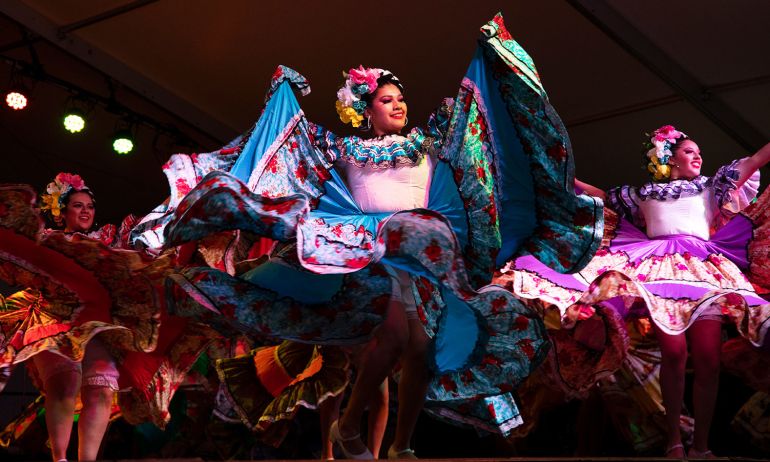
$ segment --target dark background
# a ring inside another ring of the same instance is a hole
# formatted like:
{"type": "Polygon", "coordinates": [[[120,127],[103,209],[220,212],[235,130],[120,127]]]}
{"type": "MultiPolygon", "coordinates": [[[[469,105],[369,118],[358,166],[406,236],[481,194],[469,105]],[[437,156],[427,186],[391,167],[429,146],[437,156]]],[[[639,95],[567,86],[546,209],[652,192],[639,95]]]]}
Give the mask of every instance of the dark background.
{"type": "Polygon", "coordinates": [[[770,34],[765,33],[770,3],[762,0],[613,1],[567,0],[402,1],[376,2],[251,0],[211,1],[196,0],[86,1],[4,0],[0,5],[0,87],[7,84],[14,63],[28,70],[25,81],[32,89],[30,106],[22,113],[0,108],[0,181],[28,183],[40,189],[60,171],[80,173],[99,197],[99,222],[116,222],[129,213],[144,214],[163,200],[169,191],[159,166],[174,152],[212,151],[250,127],[257,119],[271,74],[279,63],[293,67],[311,80],[313,92],[299,101],[310,119],[345,134],[334,110],[335,93],[342,81],[341,70],[360,65],[389,68],[405,83],[411,125],[421,124],[444,96],[453,96],[475,49],[479,27],[501,10],[509,30],[534,58],[552,102],[566,123],[573,141],[578,177],[604,188],[620,183],[639,183],[647,179],[638,161],[644,134],[667,122],[676,125],[700,143],[705,158],[704,173],[712,174],[720,164],[752,152],[770,138],[770,34]],[[61,129],[61,115],[74,86],[101,100],[89,115],[89,125],[83,133],[74,136],[61,129]],[[145,121],[137,126],[137,148],[128,156],[117,156],[108,141],[122,113],[145,121]],[[707,104],[724,103],[712,116],[687,100],[688,96],[707,104]],[[637,29],[637,37],[618,42],[610,31],[625,31],[637,29]],[[736,135],[731,116],[738,115],[740,128],[754,136],[736,135]],[[601,13],[608,2],[619,16],[613,19],[601,13]],[[592,22],[581,7],[600,12],[598,22],[592,22]]]}

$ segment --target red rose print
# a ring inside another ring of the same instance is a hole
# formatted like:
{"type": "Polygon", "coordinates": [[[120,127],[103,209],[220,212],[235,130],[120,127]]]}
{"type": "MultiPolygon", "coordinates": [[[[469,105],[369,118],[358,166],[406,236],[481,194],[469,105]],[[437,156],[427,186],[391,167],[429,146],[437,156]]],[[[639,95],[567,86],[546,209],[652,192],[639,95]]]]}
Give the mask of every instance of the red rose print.
{"type": "Polygon", "coordinates": [[[473,97],[472,93],[468,92],[465,96],[464,99],[463,104],[464,102],[463,112],[467,113],[470,111],[471,103],[472,103],[473,97]]]}
{"type": "Polygon", "coordinates": [[[387,233],[387,240],[386,251],[389,253],[394,253],[400,248],[403,236],[403,232],[399,229],[400,230],[392,230],[387,233]]]}
{"type": "Polygon", "coordinates": [[[279,221],[277,218],[268,216],[261,216],[260,219],[261,222],[266,225],[269,226],[275,225],[279,221]]]}
{"type": "Polygon", "coordinates": [[[455,184],[460,185],[463,179],[464,175],[464,170],[460,169],[454,169],[453,173],[455,184]]]}
{"type": "Polygon", "coordinates": [[[486,181],[486,173],[482,166],[478,167],[477,166],[476,172],[477,178],[478,176],[479,180],[483,182],[486,181]]]}
{"type": "Polygon", "coordinates": [[[448,392],[456,392],[457,390],[457,385],[449,376],[443,375],[439,381],[439,382],[444,389],[448,392]]]}
{"type": "Polygon", "coordinates": [[[562,161],[567,158],[567,154],[566,150],[564,146],[560,144],[549,147],[546,152],[548,156],[558,161],[562,161]]]}
{"type": "Polygon", "coordinates": [[[493,21],[498,25],[497,36],[502,40],[513,40],[510,34],[505,27],[502,16],[498,14],[494,17],[493,21]]]}
{"type": "Polygon", "coordinates": [[[531,361],[535,355],[535,351],[533,347],[530,339],[523,339],[516,343],[520,348],[531,361]]]}
{"type": "Polygon", "coordinates": [[[330,173],[327,169],[320,166],[314,166],[313,169],[314,172],[317,176],[322,182],[328,180],[332,177],[330,173]]]}
{"type": "Polygon", "coordinates": [[[366,257],[356,257],[358,258],[346,259],[345,264],[347,267],[356,269],[365,267],[370,261],[370,258],[366,257]]]}
{"type": "Polygon", "coordinates": [[[521,114],[517,114],[516,117],[516,122],[524,127],[530,127],[530,123],[528,119],[528,118],[521,114]]]}
{"type": "Polygon", "coordinates": [[[490,404],[487,405],[487,409],[490,416],[493,420],[496,419],[496,414],[495,410],[494,405],[490,403],[490,404]]]}
{"type": "Polygon", "coordinates": [[[181,178],[177,179],[175,184],[178,191],[179,197],[182,197],[186,195],[190,192],[191,188],[187,183],[185,179],[181,178]]]}
{"type": "Polygon", "coordinates": [[[425,254],[431,262],[436,263],[440,258],[442,253],[442,249],[434,239],[429,246],[425,248],[424,252],[425,254]]]}
{"type": "Polygon", "coordinates": [[[298,199],[288,199],[290,200],[264,198],[263,201],[262,207],[264,211],[269,212],[274,211],[280,214],[285,214],[297,203],[298,199]]]}
{"type": "Polygon", "coordinates": [[[587,208],[582,208],[578,210],[573,218],[573,224],[580,227],[589,225],[593,224],[595,220],[593,214],[587,208]]]}
{"type": "Polygon", "coordinates": [[[507,304],[507,302],[506,298],[501,296],[497,298],[492,301],[492,313],[494,314],[498,314],[503,311],[507,304]]]}
{"type": "Polygon", "coordinates": [[[515,389],[514,388],[512,383],[500,383],[502,384],[497,384],[497,388],[499,389],[501,393],[511,392],[515,389]]]}
{"type": "Polygon", "coordinates": [[[523,331],[527,329],[529,325],[529,319],[525,316],[521,315],[516,318],[516,319],[514,323],[514,329],[518,331],[523,331]]]}
{"type": "Polygon", "coordinates": [[[502,361],[498,358],[492,354],[488,354],[483,357],[481,362],[482,366],[492,365],[494,366],[498,366],[498,367],[502,365],[502,361]]]}
{"type": "Polygon", "coordinates": [[[307,165],[306,161],[302,160],[299,164],[297,168],[295,170],[295,175],[303,184],[307,179],[308,172],[307,169],[307,165]]]}
{"type": "Polygon", "coordinates": [[[278,172],[279,166],[278,162],[278,158],[277,156],[273,156],[268,162],[267,166],[267,170],[274,174],[278,172]]]}

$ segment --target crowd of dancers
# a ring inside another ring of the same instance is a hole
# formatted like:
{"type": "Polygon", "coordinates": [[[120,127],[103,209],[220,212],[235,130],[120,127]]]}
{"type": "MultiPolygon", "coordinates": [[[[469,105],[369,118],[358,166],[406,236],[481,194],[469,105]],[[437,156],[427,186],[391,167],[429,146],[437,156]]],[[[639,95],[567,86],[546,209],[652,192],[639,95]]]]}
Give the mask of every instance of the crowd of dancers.
{"type": "MultiPolygon", "coordinates": [[[[44,410],[53,461],[66,460],[74,414],[78,416],[78,460],[96,460],[109,420],[118,414],[131,424],[151,423],[163,428],[170,419],[170,403],[180,385],[197,379],[216,384],[214,418],[242,424],[267,444],[281,445],[299,408],[318,410],[322,459],[334,458],[334,445],[348,459],[417,459],[410,442],[421,412],[484,434],[526,435],[544,406],[611,389],[626,397],[625,408],[614,416],[633,447],[675,458],[706,458],[722,358],[731,357],[729,369],[759,393],[770,393],[770,375],[761,372],[769,362],[767,332],[770,325],[767,194],[759,196],[759,169],[770,160],[770,145],[720,168],[713,177],[700,175],[704,160],[697,142],[669,124],[648,133],[642,158],[651,180],[640,187],[623,186],[605,191],[574,179],[574,162],[566,129],[548,100],[531,57],[511,38],[500,15],[482,27],[482,40],[455,97],[445,99],[423,127],[407,130],[408,112],[403,83],[388,69],[350,68],[337,95],[336,109],[341,121],[361,130],[362,136],[341,137],[305,118],[295,94],[310,91],[306,79],[294,70],[280,65],[272,78],[261,117],[248,132],[214,153],[174,154],[164,167],[171,191],[167,200],[143,217],[128,216],[120,226],[95,227],[96,196],[79,175],[61,172],[39,196],[27,185],[0,185],[0,280],[22,291],[0,298],[0,366],[6,381],[15,365],[23,361],[44,399],[34,404],[44,410]],[[694,419],[682,414],[688,350],[694,370],[694,419]],[[391,376],[398,386],[393,442],[381,452],[388,417],[391,376]],[[194,367],[202,356],[212,359],[211,377],[200,379],[194,367]]],[[[22,415],[1,437],[5,444],[17,437],[27,420],[22,415]]]]}

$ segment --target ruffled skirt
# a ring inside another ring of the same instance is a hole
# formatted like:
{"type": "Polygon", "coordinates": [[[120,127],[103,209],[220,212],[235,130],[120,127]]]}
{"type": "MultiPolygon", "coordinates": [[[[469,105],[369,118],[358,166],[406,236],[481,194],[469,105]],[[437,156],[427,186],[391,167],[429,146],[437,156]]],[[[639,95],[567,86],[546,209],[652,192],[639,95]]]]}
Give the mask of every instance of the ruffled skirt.
{"type": "Polygon", "coordinates": [[[214,331],[186,319],[169,317],[163,310],[163,281],[177,263],[173,252],[157,256],[107,245],[101,238],[110,235],[112,245],[126,245],[122,234],[100,233],[99,238],[44,230],[35,202],[35,192],[26,185],[0,185],[0,279],[11,286],[30,287],[0,301],[0,368],[9,369],[24,361],[39,389],[44,390],[33,361],[26,361],[42,352],[51,352],[74,362],[81,362],[91,340],[97,337],[117,362],[120,375],[118,383],[122,390],[121,403],[125,415],[134,423],[149,421],[163,427],[169,418],[167,408],[173,394],[196,359],[216,335],[214,331]]]}
{"type": "Polygon", "coordinates": [[[221,388],[228,404],[248,428],[258,433],[262,440],[276,447],[280,445],[289,429],[289,422],[301,407],[314,410],[325,400],[335,398],[344,392],[349,382],[349,363],[346,353],[338,347],[322,347],[286,341],[280,344],[256,349],[245,355],[216,361],[216,369],[222,383],[221,388]]]}
{"type": "Polygon", "coordinates": [[[541,309],[554,321],[549,323],[560,359],[560,370],[565,382],[577,387],[588,387],[593,380],[606,376],[616,370],[626,353],[627,341],[622,321],[647,316],[664,332],[674,335],[681,333],[699,319],[723,319],[734,324],[740,335],[756,347],[767,346],[770,323],[770,303],[759,295],[747,275],[761,288],[765,281],[766,265],[759,263],[768,250],[766,222],[758,220],[764,203],[768,202],[770,195],[765,193],[757,203],[725,225],[707,242],[692,236],[669,236],[651,239],[627,222],[616,218],[613,212],[607,212],[605,223],[618,225],[606,227],[605,243],[584,270],[573,275],[558,274],[530,257],[520,257],[495,279],[528,303],[541,309]],[[586,306],[592,306],[596,311],[595,317],[604,319],[602,333],[606,340],[602,354],[608,360],[599,367],[597,362],[585,362],[585,356],[567,354],[575,340],[575,329],[580,327],[579,313],[586,306]],[[579,370],[587,364],[594,364],[594,368],[579,370]],[[738,264],[746,268],[745,273],[739,268],[738,264]]]}

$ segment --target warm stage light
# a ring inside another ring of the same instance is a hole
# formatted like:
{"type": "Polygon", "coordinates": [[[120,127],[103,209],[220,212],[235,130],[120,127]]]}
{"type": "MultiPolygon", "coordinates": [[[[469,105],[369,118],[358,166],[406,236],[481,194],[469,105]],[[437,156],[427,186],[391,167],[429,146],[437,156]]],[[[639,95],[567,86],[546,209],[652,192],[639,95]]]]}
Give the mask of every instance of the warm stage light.
{"type": "Polygon", "coordinates": [[[27,105],[28,100],[26,96],[22,93],[17,91],[12,91],[7,93],[6,98],[6,102],[8,106],[15,110],[20,110],[24,109],[27,105]]]}
{"type": "Polygon", "coordinates": [[[85,127],[85,120],[82,115],[76,112],[71,112],[64,117],[63,122],[64,128],[71,133],[78,133],[82,131],[85,127]]]}

